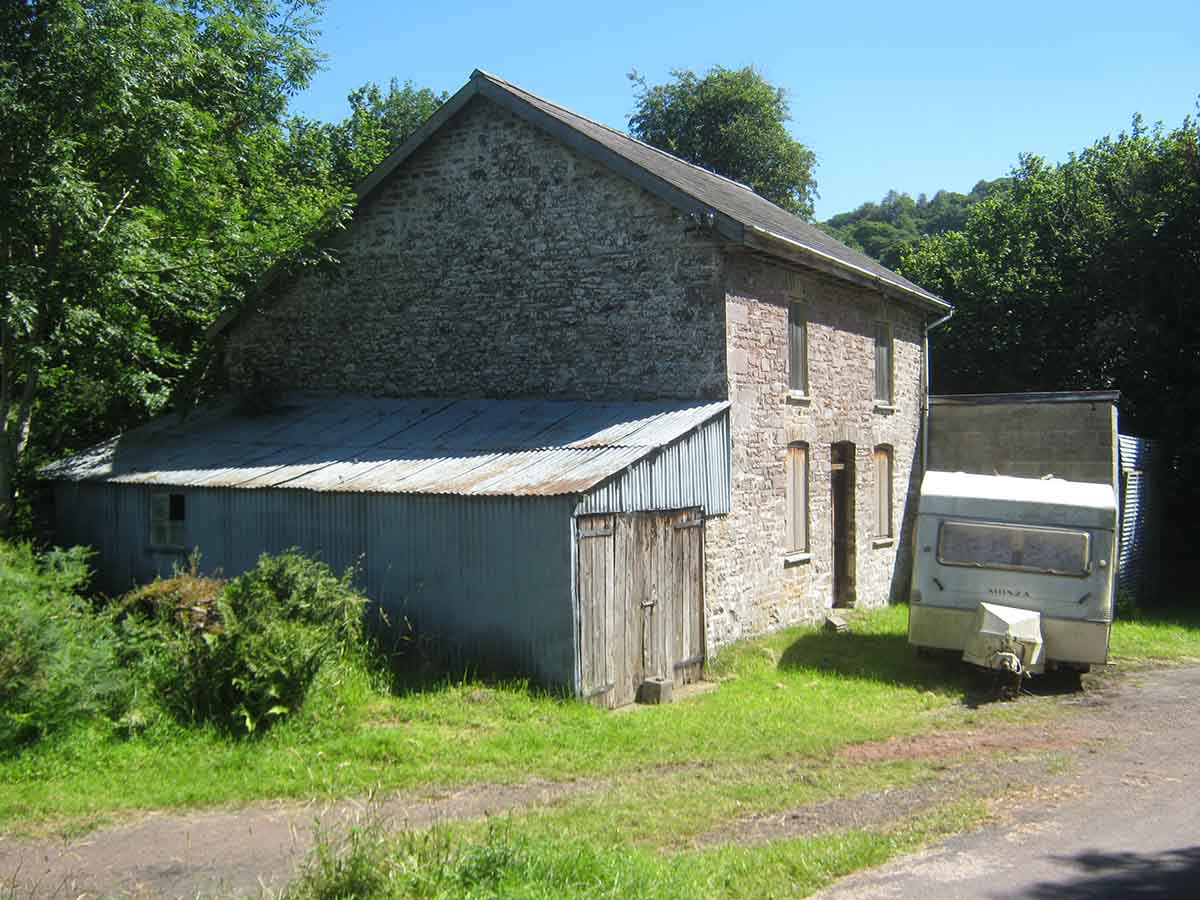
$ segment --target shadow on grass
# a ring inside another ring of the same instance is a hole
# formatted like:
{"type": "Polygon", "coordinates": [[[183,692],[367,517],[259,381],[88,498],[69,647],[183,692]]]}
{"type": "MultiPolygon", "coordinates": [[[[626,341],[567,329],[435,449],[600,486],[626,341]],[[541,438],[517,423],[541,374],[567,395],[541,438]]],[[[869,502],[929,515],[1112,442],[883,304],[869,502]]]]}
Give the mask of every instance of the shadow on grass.
{"type": "MultiPolygon", "coordinates": [[[[853,632],[839,633],[821,631],[804,633],[785,649],[777,665],[780,670],[814,669],[825,672],[833,672],[845,677],[870,680],[892,685],[959,695],[966,706],[974,707],[998,700],[994,674],[966,665],[958,652],[948,651],[919,656],[904,634],[858,634],[853,632]]],[[[1024,681],[1021,692],[1041,696],[1072,694],[1081,691],[1080,676],[1073,672],[1049,672],[1024,681]]]]}
{"type": "Polygon", "coordinates": [[[781,655],[778,666],[782,670],[812,669],[836,673],[845,677],[871,680],[893,685],[926,690],[959,692],[965,700],[974,699],[983,692],[974,674],[953,657],[920,657],[903,634],[865,634],[818,631],[801,634],[781,655]]]}
{"type": "Polygon", "coordinates": [[[1057,856],[1054,860],[1071,866],[1078,874],[1073,878],[1035,884],[1026,896],[1076,900],[1103,898],[1159,898],[1196,896],[1200,878],[1200,845],[1147,854],[1091,851],[1069,856],[1057,856]]]}

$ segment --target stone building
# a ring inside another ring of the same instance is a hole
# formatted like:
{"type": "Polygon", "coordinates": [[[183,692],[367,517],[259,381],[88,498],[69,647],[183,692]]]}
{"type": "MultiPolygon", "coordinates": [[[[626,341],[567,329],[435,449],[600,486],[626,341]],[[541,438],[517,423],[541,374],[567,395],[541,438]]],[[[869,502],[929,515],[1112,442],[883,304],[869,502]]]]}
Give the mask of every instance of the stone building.
{"type": "Polygon", "coordinates": [[[906,524],[919,478],[927,326],[949,312],[947,303],[735,183],[664,153],[478,70],[470,81],[361,185],[354,220],[329,244],[340,265],[269,279],[256,304],[214,326],[232,384],[259,397],[284,392],[406,398],[544,399],[604,404],[728,404],[728,486],[719,508],[703,508],[703,631],[709,651],[740,637],[815,618],[830,605],[879,605],[904,594],[909,553],[906,524]]]}

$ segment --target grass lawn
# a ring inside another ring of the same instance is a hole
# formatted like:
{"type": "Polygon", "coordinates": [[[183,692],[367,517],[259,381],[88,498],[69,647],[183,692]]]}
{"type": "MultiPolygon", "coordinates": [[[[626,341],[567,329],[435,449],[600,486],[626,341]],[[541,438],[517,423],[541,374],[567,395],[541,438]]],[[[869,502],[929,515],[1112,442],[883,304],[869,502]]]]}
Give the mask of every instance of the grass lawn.
{"type": "MultiPolygon", "coordinates": [[[[749,846],[692,848],[690,838],[750,813],[763,813],[937,778],[943,762],[929,759],[850,763],[834,758],[845,745],[937,730],[1044,719],[1056,711],[1044,697],[1014,704],[973,704],[981,684],[944,661],[919,659],[906,642],[907,607],[899,606],[856,616],[849,634],[795,628],[726,648],[710,667],[719,689],[672,705],[613,713],[510,685],[454,680],[397,696],[380,690],[365,673],[350,669],[315,685],[301,714],[252,739],[232,739],[210,729],[188,729],[161,723],[132,736],[91,728],[46,741],[0,762],[0,832],[72,832],[143,810],[232,805],[267,799],[325,799],[401,790],[422,791],[473,784],[515,784],[535,779],[583,783],[558,803],[509,816],[505,831],[470,821],[400,838],[360,834],[349,856],[332,854],[296,889],[299,895],[323,896],[360,854],[385,854],[368,866],[389,876],[374,892],[422,896],[763,896],[804,894],[832,878],[975,820],[983,813],[979,803],[955,804],[896,823],[749,846]],[[423,871],[445,879],[422,886],[409,878],[423,871]]],[[[1116,659],[1200,657],[1200,622],[1145,619],[1117,623],[1111,648],[1116,659]]]]}
{"type": "Polygon", "coordinates": [[[490,685],[468,680],[396,696],[376,690],[366,675],[342,671],[340,684],[317,684],[302,714],[253,739],[230,739],[214,731],[162,724],[132,738],[90,729],[55,738],[0,762],[0,829],[26,828],[48,820],[79,824],[126,810],[212,806],[278,798],[338,797],[379,790],[438,788],[474,783],[513,783],[532,779],[595,779],[682,765],[750,766],[775,759],[825,759],[841,745],[978,720],[1032,713],[1010,705],[971,710],[962,705],[971,683],[939,662],[917,659],[904,640],[905,608],[877,611],[858,620],[851,635],[835,635],[809,629],[792,629],[727,648],[712,665],[712,678],[723,679],[717,691],[673,705],[616,714],[512,685],[490,685]]]}
{"type": "Polygon", "coordinates": [[[1110,646],[1110,657],[1113,661],[1157,659],[1162,660],[1200,659],[1200,611],[1173,610],[1169,611],[1144,613],[1134,618],[1117,621],[1114,625],[1110,646]]]}

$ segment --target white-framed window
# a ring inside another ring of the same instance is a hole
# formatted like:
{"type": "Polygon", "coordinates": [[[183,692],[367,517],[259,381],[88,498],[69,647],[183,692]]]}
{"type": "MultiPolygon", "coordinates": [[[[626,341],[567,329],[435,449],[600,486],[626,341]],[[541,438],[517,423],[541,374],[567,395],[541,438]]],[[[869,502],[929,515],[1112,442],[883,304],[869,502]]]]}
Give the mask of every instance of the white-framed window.
{"type": "Polygon", "coordinates": [[[788,325],[788,385],[790,391],[807,396],[809,388],[808,373],[807,322],[803,305],[798,302],[791,302],[789,306],[788,325]]]}
{"type": "Polygon", "coordinates": [[[890,446],[877,446],[873,452],[873,464],[875,479],[874,508],[874,538],[879,539],[893,539],[893,452],[890,446]]]}
{"type": "Polygon", "coordinates": [[[186,496],[181,493],[156,492],[151,495],[150,516],[150,545],[157,547],[179,549],[186,548],[186,496]]]}
{"type": "Polygon", "coordinates": [[[893,342],[891,325],[885,322],[876,322],[874,334],[874,364],[875,398],[877,402],[890,405],[893,401],[893,342]]]}
{"type": "Polygon", "coordinates": [[[787,471],[788,484],[787,495],[787,552],[792,554],[809,552],[809,449],[806,443],[793,443],[788,446],[787,471]]]}

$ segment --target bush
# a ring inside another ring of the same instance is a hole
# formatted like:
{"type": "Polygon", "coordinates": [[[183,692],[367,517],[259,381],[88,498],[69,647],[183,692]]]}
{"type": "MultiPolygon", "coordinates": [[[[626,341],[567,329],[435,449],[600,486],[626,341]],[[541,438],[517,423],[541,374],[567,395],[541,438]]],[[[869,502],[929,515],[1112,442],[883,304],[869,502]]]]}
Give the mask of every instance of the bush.
{"type": "Polygon", "coordinates": [[[364,651],[363,618],[364,599],[351,587],[350,572],[339,578],[325,564],[291,550],[276,556],[262,555],[254,568],[229,583],[199,576],[195,568],[128,594],[117,605],[114,617],[121,631],[128,661],[139,672],[139,679],[174,717],[185,722],[213,722],[236,733],[250,733],[299,708],[315,676],[324,664],[352,656],[361,659],[364,651]]]}
{"type": "Polygon", "coordinates": [[[28,545],[12,545],[0,542],[0,750],[9,750],[81,719],[118,712],[128,698],[130,684],[118,665],[115,638],[109,623],[77,595],[89,578],[86,549],[53,550],[39,557],[28,545]]]}

